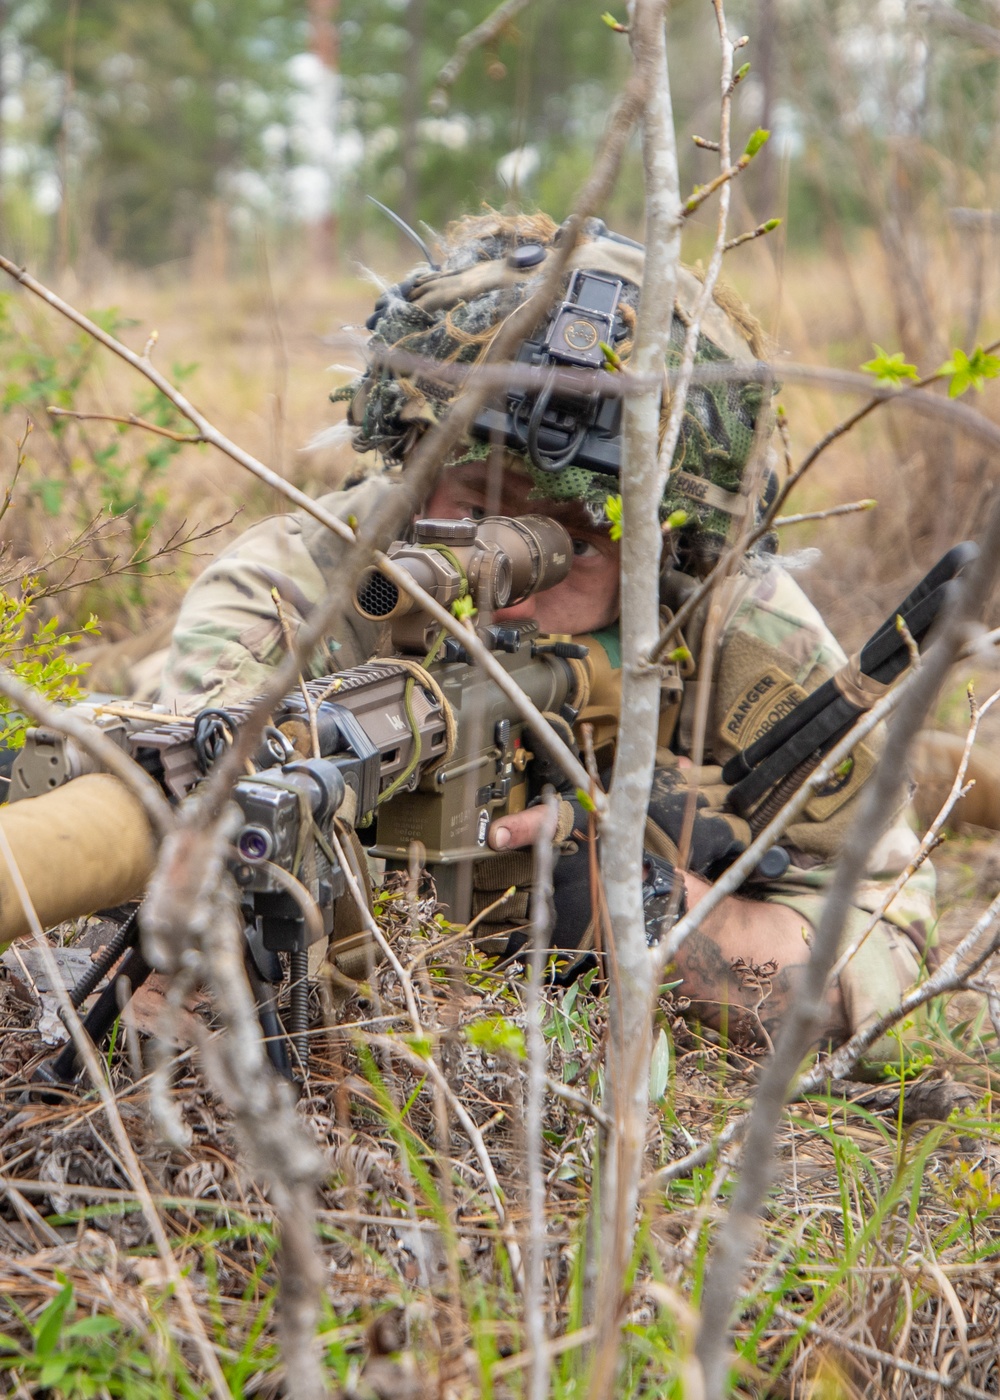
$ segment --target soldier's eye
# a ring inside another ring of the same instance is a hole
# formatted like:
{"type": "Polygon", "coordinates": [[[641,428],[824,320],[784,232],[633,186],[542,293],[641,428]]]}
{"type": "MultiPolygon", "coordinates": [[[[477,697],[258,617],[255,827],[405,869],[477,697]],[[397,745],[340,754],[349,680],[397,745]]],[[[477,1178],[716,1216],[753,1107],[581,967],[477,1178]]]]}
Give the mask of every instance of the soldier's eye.
{"type": "Polygon", "coordinates": [[[587,558],[596,557],[600,552],[595,544],[584,538],[577,537],[572,540],[574,556],[578,558],[587,558]]]}

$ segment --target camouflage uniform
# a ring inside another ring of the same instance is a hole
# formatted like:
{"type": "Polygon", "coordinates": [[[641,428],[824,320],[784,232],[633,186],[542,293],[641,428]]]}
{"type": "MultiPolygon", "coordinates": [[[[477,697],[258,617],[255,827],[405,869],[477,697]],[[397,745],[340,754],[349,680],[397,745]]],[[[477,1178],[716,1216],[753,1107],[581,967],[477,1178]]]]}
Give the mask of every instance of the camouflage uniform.
{"type": "MultiPolygon", "coordinates": [[[[721,764],[747,746],[793,703],[818,687],[848,659],[819,614],[789,574],[772,562],[743,574],[726,586],[707,742],[712,759],[721,764]]],[[[849,1026],[854,1029],[896,1005],[900,990],[917,980],[935,928],[935,875],[929,861],[909,877],[876,926],[839,975],[849,1026]]],[[[843,785],[814,798],[783,838],[793,856],[786,875],[766,889],[766,899],[792,907],[813,927],[818,923],[833,870],[833,860],[856,813],[858,791],[873,769],[884,740],[880,728],[855,750],[853,770],[843,785]]],[[[895,878],[905,870],[919,843],[903,811],[871,852],[866,876],[857,887],[841,941],[844,950],[862,934],[895,878]]],[[[679,747],[683,752],[697,693],[697,678],[687,686],[680,719],[679,747]]],[[[899,1044],[885,1040],[868,1055],[869,1063],[899,1061],[899,1044]]]]}
{"type": "MultiPolygon", "coordinates": [[[[271,590],[276,590],[293,630],[336,581],[346,545],[310,518],[294,514],[269,518],[252,527],[209,566],[185,598],[173,636],[160,697],[183,711],[245,698],[260,689],[285,649],[271,590]]],[[[706,763],[724,764],[738,749],[746,747],[790,702],[815,689],[847,661],[841,648],[797,583],[774,560],[756,561],[724,586],[720,601],[722,613],[709,705],[706,763]]],[[[920,957],[934,924],[934,875],[929,863],[908,880],[879,924],[841,974],[841,987],[852,1028],[890,1008],[920,972],[920,957]]],[[[857,751],[852,776],[834,793],[815,799],[786,835],[794,860],[784,878],[756,891],[764,898],[794,908],[809,926],[817,924],[835,856],[856,807],[856,793],[873,767],[880,744],[878,733],[857,751]]],[[[873,850],[868,876],[857,891],[844,934],[844,947],[862,933],[870,913],[879,908],[886,885],[904,868],[918,843],[902,817],[873,850]]],[[[665,688],[656,783],[663,783],[676,754],[687,754],[700,683],[697,667],[680,694],[676,685],[665,688]]],[[[313,676],[361,663],[377,651],[379,629],[348,611],[329,640],[311,659],[313,676]]],[[[321,498],[322,506],[344,518],[351,514],[363,521],[393,485],[377,478],[321,498]]],[[[613,633],[596,638],[612,668],[618,661],[613,633]]],[[[701,650],[701,622],[697,617],[686,638],[696,658],[701,650]]],[[[898,1047],[886,1044],[884,1058],[898,1058],[898,1047]]],[[[586,719],[601,721],[591,708],[586,719]]]]}
{"type": "MultiPolygon", "coordinates": [[[[434,361],[461,367],[479,362],[502,323],[530,297],[555,254],[559,231],[547,216],[489,214],[450,226],[441,238],[440,267],[420,266],[379,298],[369,323],[372,350],[399,349],[424,357],[419,370],[406,371],[375,353],[361,379],[333,396],[348,399],[355,450],[376,450],[387,463],[404,463],[424,432],[448,413],[459,381],[434,373],[434,361]]],[[[342,568],[344,544],[311,520],[292,515],[266,521],[244,534],[195,584],[180,611],[161,697],[186,709],[253,694],[283,651],[272,588],[293,628],[304,619],[342,568]]],[[[845,655],[795,582],[759,552],[725,588],[720,599],[723,615],[711,689],[706,760],[719,765],[842,665],[845,655]]],[[[692,385],[660,512],[661,519],[682,508],[688,520],[673,538],[681,566],[697,575],[732,533],[732,521],[760,511],[773,479],[763,449],[769,435],[770,395],[749,375],[692,385]]],[[[932,923],[931,875],[926,869],[903,890],[841,979],[852,1027],[890,1004],[919,971],[912,944],[893,930],[932,923]]],[[[879,740],[859,750],[849,778],[811,801],[807,813],[787,834],[795,856],[787,876],[765,896],[790,905],[815,925],[830,867],[856,805],[855,794],[875,761],[879,740]]],[[[628,363],[645,260],[642,249],[588,222],[569,268],[615,278],[620,292],[616,356],[628,363]]],[[[749,365],[765,351],[760,329],[736,299],[717,286],[701,321],[695,362],[749,365]]],[[[617,478],[573,462],[551,472],[507,437],[506,451],[532,479],[539,498],[578,498],[599,513],[619,487],[617,478]]],[[[701,680],[696,672],[681,679],[675,668],[665,684],[658,759],[665,774],[690,747],[691,724],[701,680]]],[[[620,703],[616,636],[586,638],[603,679],[581,717],[593,723],[596,746],[613,740],[620,703]]],[[[346,613],[310,662],[315,675],[365,660],[378,646],[375,628],[346,613]]],[[[915,843],[904,824],[898,824],[873,854],[872,882],[859,891],[849,939],[879,902],[879,878],[904,868],[915,843]]],[[[681,268],[666,362],[676,366],[701,283],[691,271],[681,268]]],[[[392,484],[374,478],[351,490],[322,498],[327,509],[364,519],[392,484]]],[[[457,446],[450,464],[486,456],[491,445],[478,438],[457,446]]],[[[701,641],[697,624],[685,640],[697,658],[701,641]]]]}
{"type": "MultiPolygon", "coordinates": [[[[348,545],[311,517],[296,513],[268,518],[251,527],[210,564],[187,593],[176,622],[158,698],[182,712],[251,696],[261,690],[285,650],[272,589],[277,592],[284,616],[294,633],[336,579],[348,545]]],[[[315,677],[362,663],[376,651],[379,629],[349,609],[332,635],[311,659],[310,674],[315,677]]],[[[366,518],[393,486],[387,479],[371,478],[354,487],[318,498],[320,506],[341,517],[366,518]]]]}

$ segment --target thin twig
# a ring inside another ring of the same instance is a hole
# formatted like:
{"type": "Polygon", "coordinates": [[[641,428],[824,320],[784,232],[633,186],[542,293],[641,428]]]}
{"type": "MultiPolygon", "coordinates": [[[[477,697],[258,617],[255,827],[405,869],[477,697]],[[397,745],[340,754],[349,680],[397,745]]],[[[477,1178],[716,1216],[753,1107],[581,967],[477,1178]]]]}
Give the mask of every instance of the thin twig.
{"type": "Polygon", "coordinates": [[[125,426],[138,427],[173,441],[181,443],[204,444],[210,441],[201,434],[185,434],[148,421],[134,414],[130,414],[126,416],[74,410],[48,405],[45,411],[51,416],[86,421],[90,420],[116,423],[125,426]]]}
{"type": "Polygon", "coordinates": [[[14,470],[9,483],[5,489],[3,501],[0,505],[0,522],[4,517],[11,506],[15,485],[25,460],[25,448],[33,427],[31,420],[27,418],[23,435],[16,443],[16,453],[14,470]]]}
{"type": "Polygon", "coordinates": [[[543,1008],[541,988],[549,946],[549,937],[552,921],[552,893],[553,843],[558,819],[558,799],[550,789],[544,801],[545,817],[539,825],[534,845],[531,939],[528,986],[526,991],[527,1095],[525,1110],[525,1152],[528,1189],[528,1243],[525,1276],[524,1309],[526,1339],[533,1356],[529,1373],[528,1400],[547,1400],[549,1393],[549,1354],[546,1347],[546,1311],[544,1289],[546,1242],[545,1187],[542,1168],[543,1132],[543,1109],[546,1057],[545,1039],[542,1028],[543,1008]]]}
{"type": "Polygon", "coordinates": [[[856,883],[863,873],[873,841],[879,838],[895,808],[907,751],[942,680],[963,643],[969,621],[978,611],[1000,551],[1000,504],[992,511],[979,560],[962,580],[958,605],[950,609],[932,646],[902,688],[899,712],[890,727],[882,759],[860,796],[859,809],[841,853],[797,991],[782,1026],[775,1053],[765,1065],[747,1129],[742,1172],[710,1260],[702,1298],[702,1314],[696,1350],[705,1375],[707,1400],[722,1396],[730,1355],[729,1332],[730,1318],[756,1228],[758,1212],[771,1178],[776,1130],[796,1072],[825,1014],[825,993],[841,933],[856,883]]]}
{"type": "Polygon", "coordinates": [[[830,1328],[801,1317],[777,1304],[773,1310],[775,1315],[781,1318],[797,1331],[802,1331],[817,1337],[838,1349],[915,1378],[927,1381],[946,1390],[963,1394],[964,1388],[957,1379],[925,1368],[845,1335],[842,1329],[830,1328]]]}
{"type": "Polygon", "coordinates": [[[878,907],[870,916],[864,928],[840,955],[831,970],[831,981],[835,980],[865,942],[908,880],[924,862],[940,842],[940,833],[957,803],[969,790],[965,783],[966,772],[982,718],[1000,698],[999,690],[992,694],[982,706],[975,706],[958,767],[950,790],[938,813],[920,841],[918,848],[883,896],[878,907]]]}
{"type": "Polygon", "coordinates": [[[64,983],[61,971],[43,930],[5,831],[0,823],[0,854],[5,862],[29,923],[52,989],[57,997],[63,1019],[86,1071],[101,1100],[121,1158],[168,1278],[176,1296],[182,1314],[197,1347],[212,1391],[218,1400],[230,1400],[230,1392],[214,1350],[206,1334],[185,1274],[179,1268],[158,1212],[153,1203],[140,1161],[125,1127],[117,1103],[105,1076],[93,1042],[85,1030],[64,983]]]}
{"type": "Polygon", "coordinates": [[[105,770],[113,774],[133,793],[142,805],[155,833],[162,837],[172,830],[174,825],[173,813],[157,784],[146,771],[94,725],[84,720],[71,709],[61,709],[50,704],[6,668],[0,666],[0,692],[8,697],[15,706],[39,725],[70,737],[105,770]]]}
{"type": "MultiPolygon", "coordinates": [[[[867,403],[832,428],[810,449],[786,484],[787,489],[783,489],[782,498],[787,497],[788,491],[797,484],[817,459],[830,445],[848,432],[882,404],[927,388],[948,376],[940,370],[898,388],[893,388],[872,396],[867,403]]],[[[985,347],[985,353],[991,353],[1000,348],[1000,341],[994,341],[985,347]]]]}
{"type": "Polygon", "coordinates": [[[520,12],[527,7],[531,0],[504,0],[494,11],[459,40],[453,55],[437,74],[434,89],[429,100],[432,110],[442,110],[447,104],[447,93],[460,76],[473,52],[478,48],[493,43],[520,12]]]}
{"type": "Polygon", "coordinates": [[[475,1152],[494,1206],[517,1286],[523,1291],[523,1268],[520,1248],[511,1228],[505,1205],[503,1191],[481,1132],[433,1059],[425,1058],[404,1041],[397,1038],[372,1036],[366,1038],[369,1044],[380,1045],[407,1060],[419,1073],[428,1075],[444,1094],[453,1113],[461,1125],[475,1152]]]}
{"type": "Polygon", "coordinates": [[[870,510],[876,507],[878,503],[875,499],[864,499],[840,505],[822,510],[807,512],[786,516],[775,517],[771,522],[772,528],[777,528],[836,517],[870,510]]]}
{"type": "Polygon", "coordinates": [[[768,234],[781,224],[781,219],[770,219],[763,222],[751,230],[728,240],[724,246],[724,251],[728,252],[749,242],[768,234]]]}

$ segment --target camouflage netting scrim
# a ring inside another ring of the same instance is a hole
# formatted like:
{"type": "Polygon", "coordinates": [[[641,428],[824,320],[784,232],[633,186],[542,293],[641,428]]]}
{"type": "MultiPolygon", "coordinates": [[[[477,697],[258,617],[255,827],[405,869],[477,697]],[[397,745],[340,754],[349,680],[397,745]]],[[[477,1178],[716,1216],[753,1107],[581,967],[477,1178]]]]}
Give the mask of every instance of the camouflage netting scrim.
{"type": "MultiPolygon", "coordinates": [[[[376,450],[387,464],[402,463],[421,435],[444,416],[458,389],[430,373],[391,369],[377,362],[382,346],[447,364],[473,364],[485,354],[504,320],[534,292],[543,277],[558,234],[557,225],[544,214],[512,216],[490,213],[453,222],[441,238],[439,271],[423,265],[381,295],[369,320],[371,366],[361,378],[330,396],[335,400],[350,400],[349,418],[357,451],[376,450]],[[508,257],[512,250],[534,244],[545,250],[545,258],[526,270],[509,266],[508,257]]],[[[661,519],[682,508],[703,533],[723,540],[743,507],[738,495],[752,451],[764,392],[760,383],[730,381],[691,387],[669,482],[661,504],[661,519]],[[698,499],[698,482],[712,483],[708,499],[698,499]]],[[[624,285],[619,309],[629,334],[617,352],[628,362],[644,261],[642,248],[604,236],[604,225],[591,220],[570,261],[570,271],[581,269],[620,278],[624,285]]],[[[737,298],[719,288],[702,321],[695,361],[753,363],[764,353],[761,329],[737,298]]],[[[620,489],[617,478],[570,465],[560,473],[540,472],[524,454],[514,453],[545,499],[577,498],[598,506],[620,489]]],[[[686,329],[702,284],[692,272],[681,268],[667,360],[668,367],[680,365],[686,329]]],[[[468,442],[451,457],[454,463],[488,455],[487,442],[468,442]]]]}

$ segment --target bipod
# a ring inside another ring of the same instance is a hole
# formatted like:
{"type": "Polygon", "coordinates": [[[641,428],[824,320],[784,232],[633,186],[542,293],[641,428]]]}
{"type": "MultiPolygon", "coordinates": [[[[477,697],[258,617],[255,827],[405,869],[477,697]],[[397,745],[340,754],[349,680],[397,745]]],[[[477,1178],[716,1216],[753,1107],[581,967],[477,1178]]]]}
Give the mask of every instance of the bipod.
{"type": "MultiPolygon", "coordinates": [[[[77,1011],[105,978],[106,984],[92,1007],[82,1019],[82,1028],[98,1050],[103,1046],[123,1008],[154,971],[143,954],[139,940],[139,905],[130,910],[125,919],[93,965],[68,992],[71,1003],[77,1011]]],[[[292,999],[288,1030],[283,1026],[277,1008],[276,986],[284,977],[278,956],[263,949],[257,929],[247,926],[244,948],[245,966],[254,997],[269,1059],[279,1075],[295,1081],[286,1045],[291,1039],[303,1074],[308,1056],[306,967],[300,965],[303,960],[292,955],[292,999]]],[[[70,1039],[54,1057],[39,1064],[33,1073],[31,1082],[49,1091],[31,1089],[30,1096],[53,1102],[61,1100],[62,1092],[74,1083],[82,1068],[74,1041],[70,1039]]],[[[106,917],[120,911],[105,911],[106,917]]]]}

